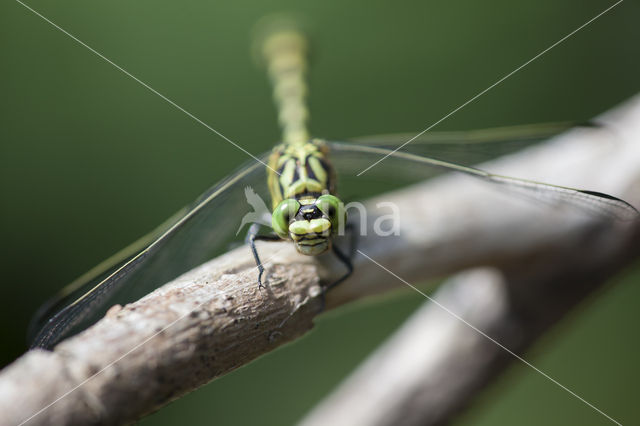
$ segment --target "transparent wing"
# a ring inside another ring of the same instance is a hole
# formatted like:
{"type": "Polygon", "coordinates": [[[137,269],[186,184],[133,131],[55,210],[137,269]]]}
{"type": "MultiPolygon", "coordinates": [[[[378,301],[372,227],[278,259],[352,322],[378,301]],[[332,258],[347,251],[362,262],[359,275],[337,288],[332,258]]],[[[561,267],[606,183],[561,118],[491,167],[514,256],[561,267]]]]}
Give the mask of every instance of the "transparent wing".
{"type": "MultiPolygon", "coordinates": [[[[254,161],[209,190],[190,207],[180,212],[155,231],[96,267],[66,288],[60,296],[40,309],[32,325],[33,346],[51,347],[64,338],[80,331],[100,319],[112,305],[127,303],[138,299],[154,289],[227,249],[240,225],[238,219],[251,210],[244,193],[245,187],[250,186],[266,201],[268,199],[264,166],[254,161]]],[[[464,146],[488,144],[494,146],[497,141],[510,142],[516,133],[503,132],[501,137],[493,131],[449,132],[449,143],[433,134],[425,143],[409,144],[410,152],[401,151],[393,152],[394,143],[388,147],[336,142],[330,143],[332,161],[339,173],[341,194],[345,200],[361,198],[421,180],[446,171],[456,171],[482,180],[520,190],[537,199],[566,202],[592,212],[622,219],[638,219],[639,213],[634,207],[620,199],[604,194],[493,174],[468,166],[477,157],[469,156],[464,146]],[[361,170],[388,153],[390,158],[374,169],[384,175],[372,189],[365,189],[353,172],[361,170]],[[420,154],[426,152],[458,160],[454,163],[420,154]],[[456,154],[449,151],[455,140],[459,141],[460,151],[456,154]],[[437,148],[440,143],[445,149],[437,148]]],[[[568,128],[548,126],[544,132],[540,126],[536,132],[521,132],[518,140],[541,140],[568,128]]]]}
{"type": "Polygon", "coordinates": [[[478,164],[493,158],[517,151],[576,127],[597,127],[597,123],[589,123],[555,122],[501,127],[463,131],[430,131],[418,136],[419,132],[374,135],[355,138],[348,142],[363,145],[372,146],[394,150],[404,144],[402,151],[420,155],[433,157],[434,153],[446,157],[446,160],[457,164],[478,164]]]}
{"type": "Polygon", "coordinates": [[[363,136],[350,139],[349,142],[374,146],[387,145],[396,146],[410,140],[418,144],[430,144],[451,143],[474,144],[509,142],[521,140],[538,139],[549,137],[572,128],[582,126],[597,126],[596,122],[579,124],[574,122],[551,122],[509,126],[504,126],[492,128],[461,131],[430,131],[417,136],[420,132],[411,132],[383,134],[363,136]]]}
{"type": "MultiPolygon", "coordinates": [[[[358,180],[363,181],[355,175],[384,156],[389,155],[387,159],[370,170],[375,174],[382,175],[376,185],[376,193],[428,178],[443,172],[458,172],[493,184],[505,186],[524,194],[529,197],[549,203],[560,203],[570,205],[596,215],[623,220],[640,220],[640,214],[633,206],[622,200],[607,194],[555,185],[491,173],[475,168],[451,162],[403,151],[395,151],[383,147],[337,142],[331,142],[331,159],[340,174],[340,189],[342,198],[348,200],[356,194],[348,192],[358,188],[358,180]],[[348,191],[345,195],[343,188],[348,191]]],[[[358,196],[370,196],[359,192],[358,196]]]]}
{"type": "Polygon", "coordinates": [[[43,306],[37,313],[30,326],[32,347],[50,348],[61,340],[86,328],[104,316],[107,310],[115,304],[125,304],[136,300],[183,273],[225,251],[236,238],[241,216],[253,211],[246,198],[245,188],[250,187],[268,203],[269,198],[267,189],[264,164],[252,161],[210,189],[189,207],[181,210],[157,229],[88,272],[69,285],[55,298],[43,306]]]}

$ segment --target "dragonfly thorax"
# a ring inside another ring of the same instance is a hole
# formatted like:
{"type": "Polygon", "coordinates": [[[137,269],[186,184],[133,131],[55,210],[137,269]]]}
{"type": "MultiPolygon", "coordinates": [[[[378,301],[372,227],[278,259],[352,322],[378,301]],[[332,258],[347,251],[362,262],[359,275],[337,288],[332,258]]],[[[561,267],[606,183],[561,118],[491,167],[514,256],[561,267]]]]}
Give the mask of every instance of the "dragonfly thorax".
{"type": "Polygon", "coordinates": [[[316,197],[322,194],[330,194],[334,192],[334,172],[328,160],[328,147],[322,140],[313,140],[302,144],[282,144],[275,147],[269,157],[268,184],[272,199],[273,209],[284,199],[291,198],[303,199],[309,197],[316,197]]]}

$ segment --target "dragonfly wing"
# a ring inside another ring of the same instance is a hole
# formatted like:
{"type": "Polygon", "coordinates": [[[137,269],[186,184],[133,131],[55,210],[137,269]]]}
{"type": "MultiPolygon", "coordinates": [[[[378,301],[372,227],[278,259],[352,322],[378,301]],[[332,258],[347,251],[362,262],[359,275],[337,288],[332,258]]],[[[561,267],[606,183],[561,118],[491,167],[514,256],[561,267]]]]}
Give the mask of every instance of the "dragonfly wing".
{"type": "Polygon", "coordinates": [[[50,348],[61,340],[86,328],[101,318],[111,306],[134,301],[196,266],[224,252],[235,239],[243,215],[254,212],[246,199],[245,190],[250,187],[267,202],[268,196],[264,164],[252,162],[212,187],[190,206],[182,210],[158,228],[101,264],[65,288],[59,296],[41,308],[32,322],[32,347],[50,348]]]}
{"type": "MultiPolygon", "coordinates": [[[[537,200],[541,200],[548,204],[558,204],[574,206],[583,211],[600,216],[622,220],[640,220],[640,213],[629,203],[607,194],[550,184],[491,173],[472,167],[403,151],[396,151],[382,147],[336,142],[332,142],[330,146],[332,151],[332,160],[338,171],[342,171],[341,182],[346,179],[357,182],[358,177],[353,173],[364,169],[387,155],[384,164],[379,164],[366,173],[384,174],[387,181],[391,177],[402,186],[419,180],[423,180],[444,172],[457,172],[494,184],[508,187],[537,200]]],[[[346,199],[352,194],[347,194],[346,199]]]]}
{"type": "Polygon", "coordinates": [[[481,163],[496,157],[520,150],[574,128],[581,127],[594,127],[599,125],[592,123],[580,124],[569,122],[554,122],[461,131],[445,131],[405,133],[386,134],[367,136],[355,138],[349,142],[361,145],[374,146],[394,150],[402,146],[402,151],[433,157],[435,152],[445,156],[446,160],[458,164],[468,165],[481,163]]]}

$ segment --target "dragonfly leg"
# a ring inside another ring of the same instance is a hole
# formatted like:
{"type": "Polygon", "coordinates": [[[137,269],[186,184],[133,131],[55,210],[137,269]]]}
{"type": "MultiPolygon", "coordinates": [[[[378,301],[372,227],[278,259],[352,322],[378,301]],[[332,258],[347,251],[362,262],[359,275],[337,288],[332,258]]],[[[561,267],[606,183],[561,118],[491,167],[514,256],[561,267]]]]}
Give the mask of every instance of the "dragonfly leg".
{"type": "Polygon", "coordinates": [[[345,227],[347,231],[351,233],[350,237],[349,250],[348,255],[346,254],[335,245],[332,245],[332,250],[338,259],[344,264],[348,271],[341,277],[329,285],[323,288],[321,295],[321,305],[320,312],[324,311],[326,303],[326,292],[340,284],[350,276],[353,272],[353,264],[352,262],[357,244],[357,235],[352,224],[348,223],[345,227]]]}
{"type": "Polygon", "coordinates": [[[260,224],[254,223],[250,227],[245,241],[249,244],[259,272],[258,279],[259,288],[264,288],[262,277],[264,273],[264,268],[258,254],[257,249],[255,243],[256,240],[275,241],[280,240],[280,237],[274,234],[266,235],[259,235],[258,233],[260,228],[260,224]]]}
{"type": "Polygon", "coordinates": [[[346,254],[334,244],[332,245],[332,249],[337,258],[340,260],[347,269],[347,272],[340,278],[329,285],[325,287],[324,292],[328,291],[341,283],[349,277],[353,272],[353,264],[352,262],[357,244],[357,239],[358,235],[354,230],[353,224],[349,223],[345,227],[346,231],[350,233],[349,252],[346,254]]]}

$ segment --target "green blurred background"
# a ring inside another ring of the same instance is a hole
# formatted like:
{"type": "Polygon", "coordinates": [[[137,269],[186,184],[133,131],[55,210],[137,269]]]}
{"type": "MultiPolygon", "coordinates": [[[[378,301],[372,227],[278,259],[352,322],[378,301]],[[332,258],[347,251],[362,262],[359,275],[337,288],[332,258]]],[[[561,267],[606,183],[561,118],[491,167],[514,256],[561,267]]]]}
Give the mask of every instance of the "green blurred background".
{"type": "MultiPolygon", "coordinates": [[[[121,0],[105,2],[30,0],[27,4],[253,153],[267,151],[278,137],[269,85],[249,54],[252,26],[263,15],[284,11],[300,14],[313,36],[313,63],[310,78],[313,134],[337,139],[369,134],[421,130],[611,5],[610,1],[523,1],[384,2],[240,1],[232,2],[121,0]]],[[[2,201],[0,212],[2,285],[0,366],[13,361],[25,348],[26,325],[36,307],[59,288],[164,220],[246,159],[245,155],[14,1],[4,1],[0,7],[2,60],[0,148],[2,201]]],[[[420,295],[408,292],[325,315],[312,333],[192,393],[144,420],[142,424],[289,424],[300,418],[424,301],[420,295]]],[[[442,123],[438,129],[460,129],[556,120],[585,120],[629,98],[639,90],[640,5],[628,0],[442,123]]],[[[640,298],[638,267],[616,277],[527,353],[528,360],[624,424],[640,424],[637,384],[640,379],[637,302],[640,298]]],[[[459,420],[460,424],[606,424],[608,420],[523,365],[515,363],[459,420]]]]}

